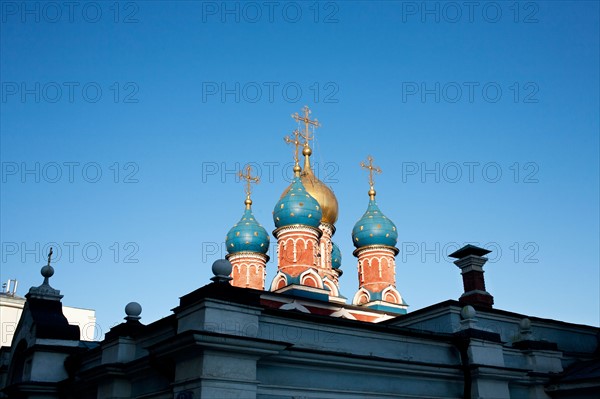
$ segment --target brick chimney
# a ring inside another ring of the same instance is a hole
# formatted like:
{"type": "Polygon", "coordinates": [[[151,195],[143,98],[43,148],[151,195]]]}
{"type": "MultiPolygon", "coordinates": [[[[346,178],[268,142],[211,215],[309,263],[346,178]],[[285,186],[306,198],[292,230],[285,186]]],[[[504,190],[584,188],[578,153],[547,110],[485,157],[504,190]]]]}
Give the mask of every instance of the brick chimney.
{"type": "Polygon", "coordinates": [[[486,291],[485,286],[483,266],[489,259],[483,256],[491,252],[491,251],[469,244],[449,255],[449,257],[455,258],[454,264],[460,268],[463,280],[464,292],[459,299],[459,302],[465,304],[491,308],[493,304],[493,296],[486,291]]]}

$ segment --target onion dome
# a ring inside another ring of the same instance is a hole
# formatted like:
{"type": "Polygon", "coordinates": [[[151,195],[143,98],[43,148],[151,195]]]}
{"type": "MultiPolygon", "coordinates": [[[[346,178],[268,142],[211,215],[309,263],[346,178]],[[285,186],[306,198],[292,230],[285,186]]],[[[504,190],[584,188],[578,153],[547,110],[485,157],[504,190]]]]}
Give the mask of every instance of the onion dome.
{"type": "Polygon", "coordinates": [[[337,199],[333,191],[315,176],[308,161],[308,157],[306,157],[304,169],[301,175],[301,180],[309,194],[315,198],[321,206],[322,210],[322,222],[331,224],[333,225],[337,221],[339,208],[337,199]]]}
{"type": "Polygon", "coordinates": [[[363,216],[358,220],[353,229],[352,234],[353,245],[357,248],[373,245],[380,245],[392,247],[396,245],[398,236],[395,224],[381,212],[375,200],[376,193],[374,186],[373,173],[381,174],[381,168],[373,165],[373,157],[367,156],[368,163],[361,162],[361,167],[369,171],[369,183],[370,187],[368,194],[370,199],[367,210],[363,216]]]}
{"type": "Polygon", "coordinates": [[[246,209],[240,221],[231,228],[227,234],[226,239],[226,246],[229,254],[245,251],[266,254],[269,247],[269,237],[266,230],[257,222],[252,212],[250,205],[247,205],[246,209]]]}
{"type": "Polygon", "coordinates": [[[374,198],[371,198],[366,213],[355,223],[352,233],[353,245],[357,248],[373,245],[382,245],[392,247],[396,245],[398,236],[395,224],[381,212],[374,198]]]}
{"type": "Polygon", "coordinates": [[[246,187],[245,211],[240,221],[231,228],[227,234],[226,239],[226,246],[229,254],[240,252],[252,252],[266,254],[269,247],[269,237],[265,229],[256,221],[251,208],[252,203],[251,196],[251,183],[258,184],[259,178],[251,175],[251,167],[248,165],[246,175],[240,170],[239,177],[245,181],[246,187]]]}
{"type": "Polygon", "coordinates": [[[341,262],[342,258],[341,253],[339,248],[336,244],[332,242],[332,268],[335,269],[339,269],[341,266],[341,262]]]}
{"type": "Polygon", "coordinates": [[[292,183],[284,193],[276,205],[273,212],[273,220],[277,228],[296,224],[314,227],[318,227],[321,222],[322,214],[321,207],[315,198],[310,195],[305,188],[300,178],[295,177],[292,183]]]}

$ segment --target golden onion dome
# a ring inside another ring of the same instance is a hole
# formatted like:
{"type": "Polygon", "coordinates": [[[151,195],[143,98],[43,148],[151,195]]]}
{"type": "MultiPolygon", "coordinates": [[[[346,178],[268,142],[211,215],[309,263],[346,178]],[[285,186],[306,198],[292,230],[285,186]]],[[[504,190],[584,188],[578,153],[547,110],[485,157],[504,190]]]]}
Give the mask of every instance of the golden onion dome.
{"type": "MultiPolygon", "coordinates": [[[[339,208],[337,199],[333,191],[315,176],[311,168],[309,158],[312,152],[309,146],[305,146],[302,152],[305,157],[304,167],[300,175],[300,179],[306,190],[311,196],[315,198],[321,207],[322,213],[322,223],[335,224],[338,218],[338,212],[339,208]]],[[[281,198],[286,195],[291,186],[285,190],[281,196],[281,198]]]]}
{"type": "Polygon", "coordinates": [[[332,190],[317,178],[310,168],[305,168],[301,175],[301,180],[307,192],[317,200],[321,207],[322,211],[322,222],[334,225],[338,217],[338,201],[332,190]]]}

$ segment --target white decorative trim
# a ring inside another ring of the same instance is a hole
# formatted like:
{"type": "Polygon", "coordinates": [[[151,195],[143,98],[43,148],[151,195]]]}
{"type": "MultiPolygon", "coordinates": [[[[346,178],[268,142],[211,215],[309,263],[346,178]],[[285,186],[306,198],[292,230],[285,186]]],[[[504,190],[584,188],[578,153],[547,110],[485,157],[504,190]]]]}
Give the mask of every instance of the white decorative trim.
{"type": "Polygon", "coordinates": [[[397,315],[393,315],[383,314],[378,318],[374,320],[373,319],[373,323],[379,323],[383,321],[389,320],[397,317],[397,315]]]}
{"type": "Polygon", "coordinates": [[[359,301],[358,303],[359,298],[363,295],[366,295],[367,299],[367,304],[370,300],[370,293],[365,289],[361,287],[356,293],[353,298],[352,303],[354,305],[359,305],[359,301]]]}
{"type": "Polygon", "coordinates": [[[390,301],[385,301],[386,293],[390,292],[395,296],[398,302],[394,302],[394,304],[396,304],[401,305],[403,302],[401,294],[399,292],[394,286],[390,285],[382,291],[382,301],[390,303],[388,302],[390,301]]]}
{"type": "Polygon", "coordinates": [[[339,296],[339,289],[335,283],[335,282],[330,279],[327,276],[322,279],[324,287],[325,287],[329,288],[330,292],[330,296],[335,296],[335,297],[339,296]]]}
{"type": "Polygon", "coordinates": [[[310,313],[310,311],[305,307],[299,303],[295,300],[290,303],[287,303],[281,306],[279,309],[284,310],[297,310],[303,313],[310,313]]]}
{"type": "Polygon", "coordinates": [[[280,271],[278,271],[276,275],[272,281],[270,289],[272,291],[278,290],[277,286],[279,285],[279,282],[283,280],[285,284],[283,285],[285,286],[289,285],[288,284],[286,275],[280,271]]]}
{"type": "Polygon", "coordinates": [[[323,289],[323,281],[320,275],[311,268],[309,268],[301,274],[299,280],[301,285],[305,285],[304,280],[309,277],[313,278],[317,284],[317,288],[323,289]]]}
{"type": "Polygon", "coordinates": [[[361,253],[359,258],[358,263],[360,278],[360,283],[364,282],[364,264],[366,263],[368,267],[372,267],[374,259],[378,261],[378,274],[379,278],[382,278],[382,269],[385,260],[388,269],[393,268],[393,273],[395,277],[395,259],[392,255],[370,256],[366,254],[361,253]]]}
{"type": "Polygon", "coordinates": [[[399,249],[395,247],[391,246],[379,245],[371,245],[367,246],[358,248],[353,251],[353,255],[358,258],[361,254],[376,251],[380,251],[391,252],[391,256],[395,257],[399,252],[399,249]]]}
{"type": "Polygon", "coordinates": [[[335,226],[333,224],[327,223],[323,223],[323,222],[319,225],[319,229],[324,233],[327,232],[330,237],[334,235],[336,230],[335,226]]]}
{"type": "Polygon", "coordinates": [[[278,256],[278,265],[289,262],[294,264],[297,263],[302,252],[298,250],[299,246],[307,251],[310,243],[312,243],[312,264],[316,266],[316,255],[319,250],[319,237],[311,233],[308,237],[306,234],[300,235],[307,232],[303,231],[294,230],[281,235],[278,238],[277,248],[278,256]],[[286,249],[291,243],[292,247],[292,259],[287,259],[286,249]],[[282,262],[282,257],[284,253],[286,262],[282,262]]]}
{"type": "Polygon", "coordinates": [[[290,233],[301,232],[310,234],[314,236],[318,239],[322,235],[322,231],[318,228],[313,227],[304,225],[296,224],[292,225],[284,226],[278,228],[273,231],[273,235],[278,238],[282,235],[288,234],[290,233]]]}
{"type": "Polygon", "coordinates": [[[233,262],[238,259],[241,258],[247,259],[251,259],[264,262],[265,263],[270,259],[268,255],[256,252],[242,251],[231,254],[228,254],[224,257],[231,262],[233,262]]]}
{"type": "Polygon", "coordinates": [[[329,315],[332,317],[337,317],[349,319],[353,320],[357,320],[355,316],[354,316],[345,308],[340,308],[340,309],[329,315]]]}

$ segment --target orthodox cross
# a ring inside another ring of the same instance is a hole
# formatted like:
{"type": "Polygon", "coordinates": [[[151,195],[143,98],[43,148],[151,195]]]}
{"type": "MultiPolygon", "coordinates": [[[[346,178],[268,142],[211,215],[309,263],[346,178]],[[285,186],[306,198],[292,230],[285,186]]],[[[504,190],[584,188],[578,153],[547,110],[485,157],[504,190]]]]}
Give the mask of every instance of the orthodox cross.
{"type": "Polygon", "coordinates": [[[49,267],[51,263],[51,259],[53,252],[52,247],[51,246],[48,254],[48,265],[49,267]]]}
{"type": "Polygon", "coordinates": [[[377,166],[373,166],[373,159],[370,155],[366,158],[368,163],[362,162],[361,161],[360,165],[363,169],[367,169],[369,172],[369,180],[370,188],[369,193],[368,193],[371,199],[374,199],[376,193],[374,189],[374,184],[373,175],[374,173],[381,174],[382,170],[377,166]]]}
{"type": "Polygon", "coordinates": [[[295,146],[294,159],[295,163],[294,167],[294,171],[295,173],[299,173],[300,171],[298,153],[299,146],[303,144],[301,142],[299,139],[300,132],[296,129],[292,134],[293,134],[293,138],[292,139],[292,135],[284,137],[285,142],[289,144],[293,144],[295,146]]]}
{"type": "Polygon", "coordinates": [[[309,141],[314,139],[314,129],[321,126],[317,119],[311,120],[310,117],[311,112],[308,106],[303,106],[303,116],[300,116],[297,112],[291,115],[299,124],[301,122],[305,124],[304,134],[300,132],[300,136],[304,139],[304,145],[307,146],[309,145],[309,141]],[[310,125],[313,129],[313,134],[311,137],[309,130],[310,125]]]}
{"type": "Polygon", "coordinates": [[[370,155],[369,157],[368,155],[367,160],[368,163],[362,162],[360,164],[361,167],[369,170],[369,183],[371,187],[374,187],[374,183],[373,176],[374,173],[381,174],[382,170],[377,166],[373,166],[373,159],[370,155]]]}
{"type": "Polygon", "coordinates": [[[251,198],[250,200],[251,190],[251,183],[253,183],[258,184],[260,180],[258,176],[252,176],[250,172],[251,172],[251,166],[248,165],[246,168],[246,174],[244,174],[240,169],[239,173],[239,177],[245,180],[246,182],[246,186],[245,190],[247,197],[245,202],[248,208],[252,203],[251,198]]]}

